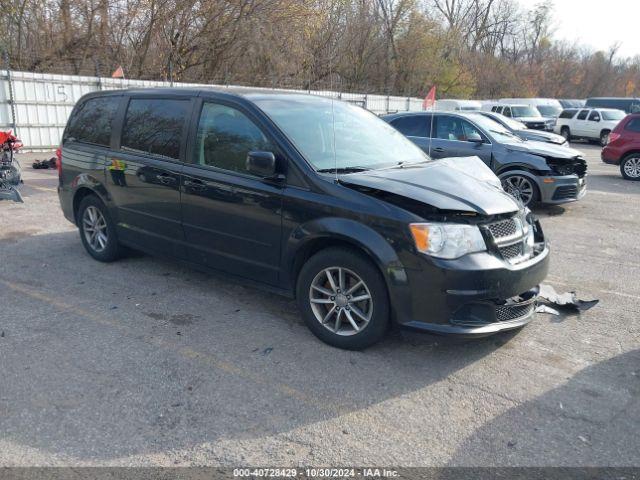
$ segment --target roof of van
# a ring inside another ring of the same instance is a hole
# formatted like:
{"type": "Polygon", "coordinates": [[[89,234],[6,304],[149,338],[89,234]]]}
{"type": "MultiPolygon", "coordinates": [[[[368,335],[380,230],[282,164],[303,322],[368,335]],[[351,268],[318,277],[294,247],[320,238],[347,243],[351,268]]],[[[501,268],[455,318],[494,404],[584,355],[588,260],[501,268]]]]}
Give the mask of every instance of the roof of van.
{"type": "Polygon", "coordinates": [[[97,92],[93,92],[89,95],[128,94],[163,95],[172,94],[182,94],[198,96],[203,93],[211,93],[244,97],[251,99],[255,99],[271,97],[289,97],[327,99],[332,97],[319,96],[297,91],[278,90],[274,90],[266,88],[246,87],[219,87],[213,86],[211,87],[165,87],[143,88],[136,88],[112,90],[105,90],[97,92]]]}

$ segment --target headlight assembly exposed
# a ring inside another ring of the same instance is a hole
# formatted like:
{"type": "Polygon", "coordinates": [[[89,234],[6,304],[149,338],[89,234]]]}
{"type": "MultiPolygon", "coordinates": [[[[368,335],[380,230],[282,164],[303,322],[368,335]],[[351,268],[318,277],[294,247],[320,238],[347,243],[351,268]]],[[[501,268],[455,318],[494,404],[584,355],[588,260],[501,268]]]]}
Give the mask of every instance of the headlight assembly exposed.
{"type": "Polygon", "coordinates": [[[409,225],[417,250],[423,253],[434,257],[446,259],[455,259],[467,254],[477,252],[481,252],[486,250],[486,245],[483,237],[478,227],[474,225],[455,224],[445,223],[417,223],[409,225]]]}

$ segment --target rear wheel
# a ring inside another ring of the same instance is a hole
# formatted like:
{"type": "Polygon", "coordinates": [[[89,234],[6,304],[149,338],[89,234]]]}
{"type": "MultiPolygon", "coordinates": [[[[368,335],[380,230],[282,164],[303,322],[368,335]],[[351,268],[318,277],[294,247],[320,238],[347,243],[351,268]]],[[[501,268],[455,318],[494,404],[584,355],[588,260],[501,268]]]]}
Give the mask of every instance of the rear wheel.
{"type": "Polygon", "coordinates": [[[606,146],[609,142],[610,133],[612,133],[608,130],[603,130],[600,135],[600,144],[602,147],[606,146]]]}
{"type": "Polygon", "coordinates": [[[372,262],[357,251],[346,248],[331,248],[321,251],[309,259],[304,265],[299,275],[297,285],[297,302],[309,329],[320,339],[330,345],[343,349],[358,350],[371,346],[383,338],[389,323],[389,301],[385,282],[380,272],[372,262]]]}
{"type": "Polygon", "coordinates": [[[563,126],[561,129],[561,135],[566,139],[564,140],[570,141],[571,139],[571,135],[570,128],[566,126],[563,126]]]}
{"type": "Polygon", "coordinates": [[[508,174],[501,178],[502,186],[504,190],[518,200],[519,200],[526,206],[530,206],[539,200],[539,193],[534,181],[528,177],[520,174],[508,174]]]}
{"type": "Polygon", "coordinates": [[[620,165],[621,174],[625,179],[635,181],[640,181],[640,154],[636,153],[627,156],[623,159],[620,165]]]}
{"type": "Polygon", "coordinates": [[[117,259],[121,256],[121,249],[118,243],[115,230],[115,225],[110,216],[105,206],[100,199],[93,195],[90,195],[82,199],[78,211],[78,221],[81,239],[84,246],[88,253],[95,259],[102,262],[111,262],[117,259]]]}

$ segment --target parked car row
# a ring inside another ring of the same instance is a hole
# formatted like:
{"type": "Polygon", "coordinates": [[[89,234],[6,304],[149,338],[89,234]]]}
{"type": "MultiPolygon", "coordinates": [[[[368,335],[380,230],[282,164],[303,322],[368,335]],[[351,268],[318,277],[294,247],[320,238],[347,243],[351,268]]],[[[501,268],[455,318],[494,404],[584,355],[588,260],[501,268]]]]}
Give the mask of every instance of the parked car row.
{"type": "Polygon", "coordinates": [[[620,121],[625,117],[625,113],[619,110],[600,108],[589,108],[577,109],[572,108],[563,110],[557,120],[554,131],[562,136],[568,141],[575,139],[597,140],[601,146],[607,145],[610,133],[614,130],[620,121]]]}
{"type": "Polygon", "coordinates": [[[585,160],[568,148],[523,141],[499,124],[481,114],[419,114],[385,118],[412,136],[413,143],[387,123],[362,108],[335,100],[307,95],[223,91],[181,88],[95,92],[82,98],[71,113],[58,154],[59,196],[64,216],[78,227],[83,246],[96,261],[115,261],[127,247],[175,259],[295,298],[310,330],[326,343],[340,348],[361,349],[381,340],[391,322],[408,329],[468,336],[481,336],[525,326],[534,315],[538,286],[548,274],[549,250],[542,229],[532,213],[502,188],[492,169],[510,186],[512,195],[525,200],[527,195],[557,201],[584,195],[585,160]],[[425,151],[437,158],[463,155],[483,158],[430,160],[425,151]]]}

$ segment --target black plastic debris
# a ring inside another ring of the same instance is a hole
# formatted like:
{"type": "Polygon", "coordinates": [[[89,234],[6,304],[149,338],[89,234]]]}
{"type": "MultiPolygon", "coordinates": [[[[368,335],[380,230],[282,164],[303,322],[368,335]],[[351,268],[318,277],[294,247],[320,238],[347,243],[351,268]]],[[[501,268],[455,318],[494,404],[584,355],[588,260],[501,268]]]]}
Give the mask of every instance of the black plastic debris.
{"type": "Polygon", "coordinates": [[[55,169],[56,167],[56,159],[57,158],[53,157],[47,160],[37,160],[33,162],[32,167],[34,169],[55,169]]]}
{"type": "Polygon", "coordinates": [[[560,315],[558,311],[548,305],[562,309],[582,312],[592,308],[599,303],[599,300],[582,300],[578,298],[576,292],[573,291],[560,294],[556,292],[554,288],[548,285],[540,285],[539,302],[543,302],[537,307],[536,311],[543,313],[548,313],[556,315],[560,315]]]}

